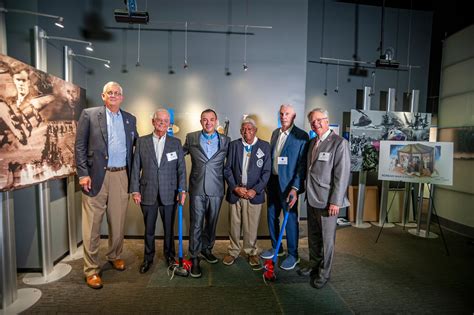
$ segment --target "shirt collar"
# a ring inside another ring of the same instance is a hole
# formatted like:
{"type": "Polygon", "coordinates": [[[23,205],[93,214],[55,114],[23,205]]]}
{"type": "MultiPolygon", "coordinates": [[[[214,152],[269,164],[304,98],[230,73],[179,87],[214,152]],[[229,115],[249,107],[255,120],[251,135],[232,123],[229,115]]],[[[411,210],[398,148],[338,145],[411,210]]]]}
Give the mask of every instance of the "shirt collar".
{"type": "Polygon", "coordinates": [[[106,110],[106,113],[110,116],[120,116],[121,114],[120,108],[117,112],[118,113],[113,113],[109,108],[105,106],[106,110]]]}
{"type": "MultiPolygon", "coordinates": [[[[250,144],[251,146],[255,145],[258,140],[258,139],[259,138],[255,137],[253,142],[254,143],[250,144]]],[[[249,144],[248,145],[242,137],[242,144],[245,146],[249,146],[249,144]]]]}
{"type": "Polygon", "coordinates": [[[286,135],[288,135],[292,130],[294,126],[294,124],[292,124],[286,131],[282,131],[281,127],[280,130],[280,134],[283,133],[286,135]]]}
{"type": "Polygon", "coordinates": [[[157,136],[155,132],[152,133],[154,138],[158,140],[162,140],[165,139],[167,134],[165,133],[161,138],[157,136]]]}
{"type": "Polygon", "coordinates": [[[329,136],[332,131],[330,128],[329,130],[327,130],[320,138],[321,143],[323,141],[329,136]]]}

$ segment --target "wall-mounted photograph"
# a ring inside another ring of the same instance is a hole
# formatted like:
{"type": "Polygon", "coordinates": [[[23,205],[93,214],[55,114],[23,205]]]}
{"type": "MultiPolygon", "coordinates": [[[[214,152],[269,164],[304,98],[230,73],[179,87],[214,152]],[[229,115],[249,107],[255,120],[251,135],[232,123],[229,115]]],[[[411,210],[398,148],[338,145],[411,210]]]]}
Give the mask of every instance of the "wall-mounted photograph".
{"type": "Polygon", "coordinates": [[[64,177],[75,173],[74,156],[74,147],[77,121],[86,102],[85,90],[73,84],[39,70],[13,58],[0,54],[0,191],[11,190],[31,185],[51,179],[64,177]]]}

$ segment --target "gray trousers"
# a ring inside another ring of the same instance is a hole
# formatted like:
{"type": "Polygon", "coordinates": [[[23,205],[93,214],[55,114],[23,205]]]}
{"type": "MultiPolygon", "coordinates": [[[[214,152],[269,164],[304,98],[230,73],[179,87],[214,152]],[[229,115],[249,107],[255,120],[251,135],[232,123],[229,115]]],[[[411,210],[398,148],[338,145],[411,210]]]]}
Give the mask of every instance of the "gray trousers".
{"type": "Polygon", "coordinates": [[[328,209],[313,208],[308,202],[307,206],[308,240],[309,244],[310,264],[312,268],[311,276],[320,278],[329,279],[334,255],[337,221],[337,216],[328,216],[328,209]]]}
{"type": "Polygon", "coordinates": [[[223,197],[207,196],[196,196],[190,195],[190,233],[189,250],[191,258],[196,258],[201,251],[211,252],[215,242],[216,234],[216,228],[221,205],[222,203],[223,197]]]}

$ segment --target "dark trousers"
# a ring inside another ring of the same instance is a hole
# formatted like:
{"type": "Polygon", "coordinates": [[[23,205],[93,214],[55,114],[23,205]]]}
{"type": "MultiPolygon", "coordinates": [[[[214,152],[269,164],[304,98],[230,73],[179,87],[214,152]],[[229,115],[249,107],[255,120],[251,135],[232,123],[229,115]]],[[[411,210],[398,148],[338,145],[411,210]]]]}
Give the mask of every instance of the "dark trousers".
{"type": "MultiPolygon", "coordinates": [[[[283,208],[288,212],[286,198],[288,197],[288,193],[281,192],[278,181],[278,176],[271,175],[268,186],[267,217],[268,227],[273,249],[277,248],[276,247],[280,231],[280,215],[283,208]]],[[[285,231],[286,231],[286,236],[288,253],[298,259],[299,221],[298,223],[298,200],[290,211],[285,231]]]]}
{"type": "Polygon", "coordinates": [[[159,196],[152,206],[141,205],[142,211],[144,217],[145,231],[145,250],[144,259],[152,263],[155,255],[155,230],[158,213],[158,209],[159,209],[163,224],[164,232],[164,256],[166,260],[171,257],[175,257],[174,234],[174,225],[176,210],[176,204],[172,205],[162,205],[159,196]]]}
{"type": "Polygon", "coordinates": [[[194,196],[190,195],[190,233],[189,250],[191,258],[196,258],[201,251],[211,252],[215,243],[217,222],[223,197],[205,196],[194,196]]]}
{"type": "Polygon", "coordinates": [[[329,216],[327,209],[314,208],[307,204],[307,215],[308,235],[310,263],[312,267],[312,277],[318,277],[326,279],[329,279],[334,256],[337,220],[337,216],[329,216]]]}

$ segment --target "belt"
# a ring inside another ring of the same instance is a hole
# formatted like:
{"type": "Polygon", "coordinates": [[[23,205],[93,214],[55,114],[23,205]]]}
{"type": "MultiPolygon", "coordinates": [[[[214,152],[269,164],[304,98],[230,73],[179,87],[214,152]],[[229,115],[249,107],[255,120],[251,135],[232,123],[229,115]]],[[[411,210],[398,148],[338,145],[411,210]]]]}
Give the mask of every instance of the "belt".
{"type": "Polygon", "coordinates": [[[126,166],[121,166],[123,167],[107,167],[106,170],[112,172],[116,172],[124,170],[126,170],[126,166]]]}

